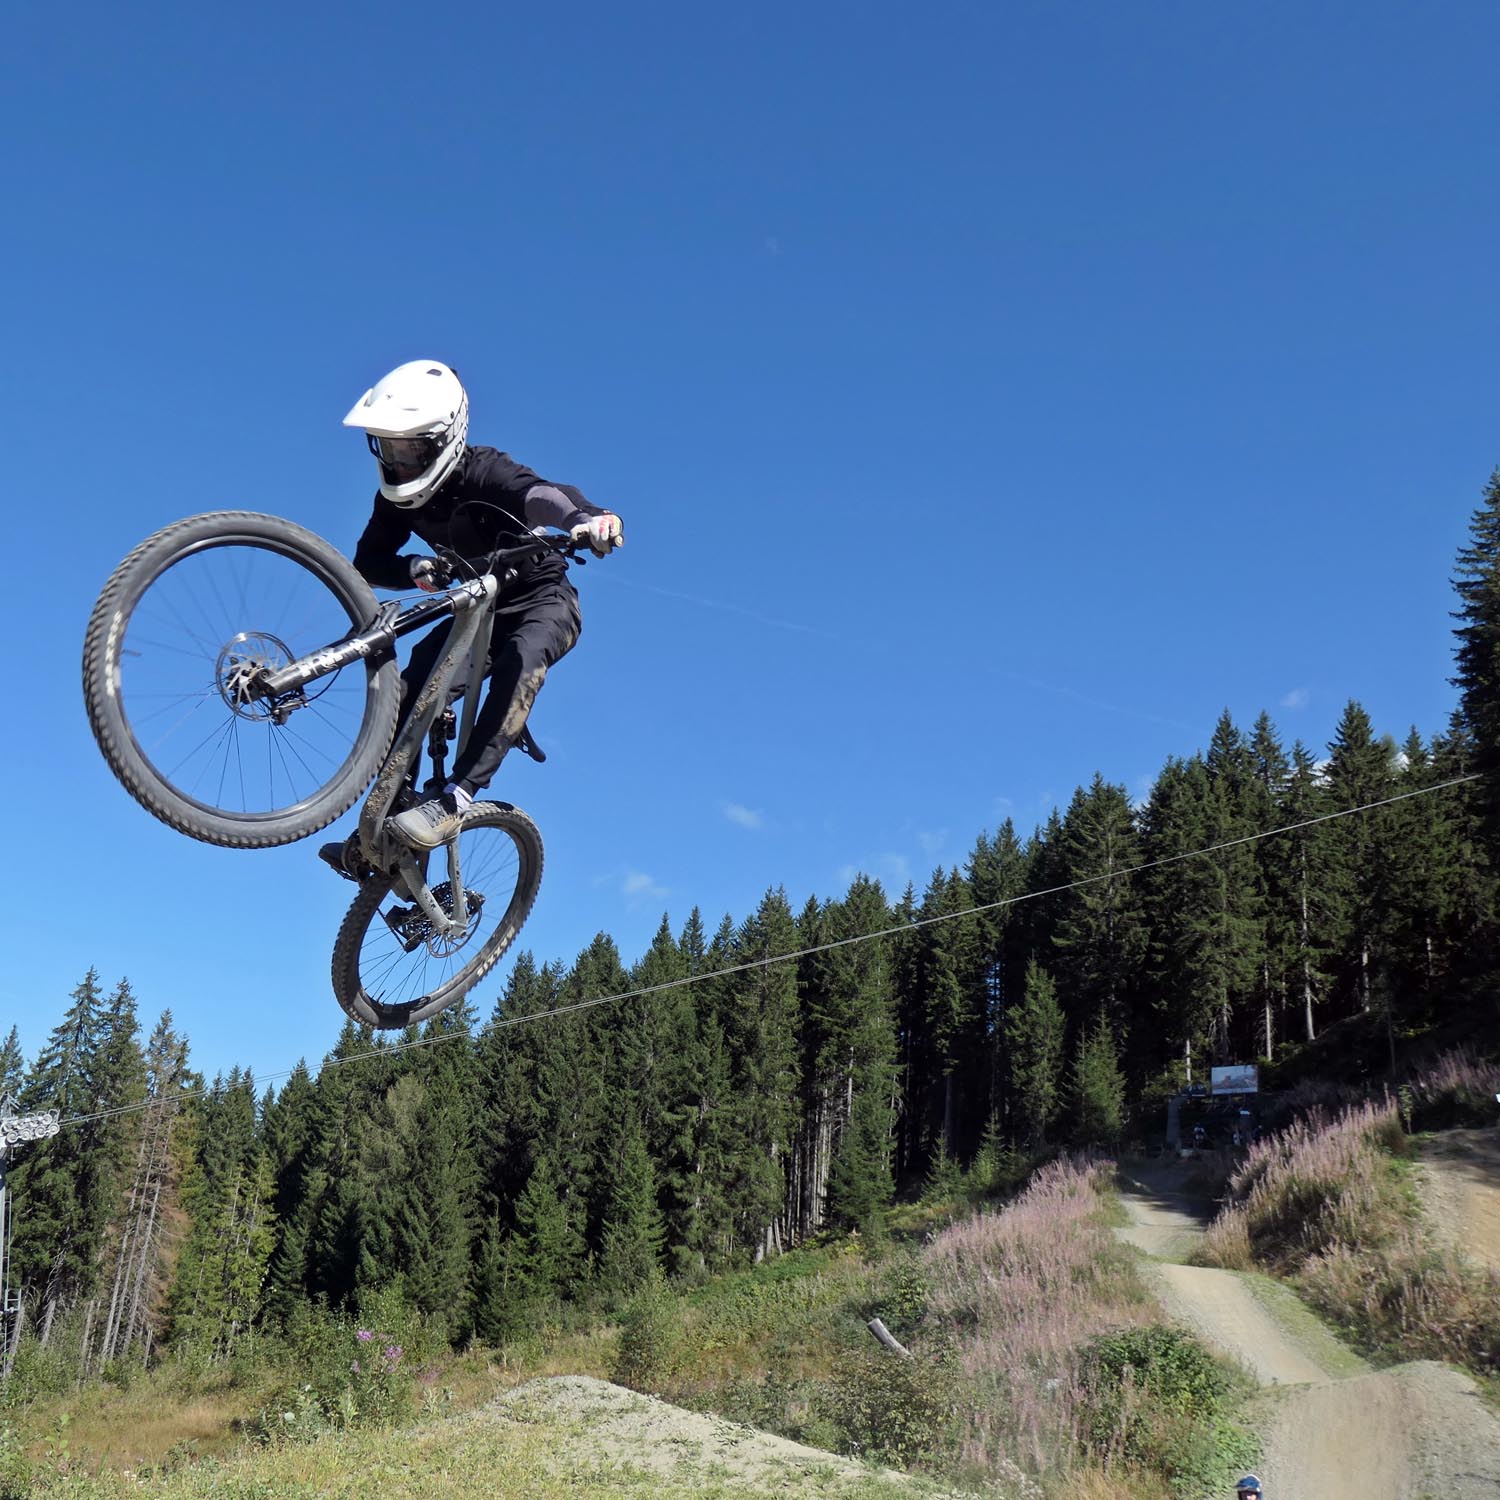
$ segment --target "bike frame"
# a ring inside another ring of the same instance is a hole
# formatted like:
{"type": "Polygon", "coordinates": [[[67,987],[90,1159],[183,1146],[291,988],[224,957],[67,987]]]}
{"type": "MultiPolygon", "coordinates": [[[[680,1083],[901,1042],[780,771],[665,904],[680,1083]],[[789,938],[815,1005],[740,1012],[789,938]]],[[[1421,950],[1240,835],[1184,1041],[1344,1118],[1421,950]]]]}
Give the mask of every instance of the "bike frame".
{"type": "Polygon", "coordinates": [[[441,937],[466,931],[469,921],[456,838],[445,844],[452,916],[445,913],[432,895],[422,867],[408,847],[385,833],[385,821],[397,794],[417,760],[432,723],[447,707],[447,691],[463,657],[470,658],[464,708],[455,744],[455,758],[462,753],[472,731],[480,688],[485,675],[496,601],[511,573],[506,563],[551,549],[539,542],[495,554],[481,576],[450,588],[439,598],[423,601],[403,611],[393,603],[384,605],[368,628],[263,676],[259,685],[263,697],[291,700],[309,683],[362,659],[392,651],[396,640],[451,616],[453,622],[447,644],[414,699],[405,724],[380,769],[360,813],[358,832],[365,857],[418,905],[441,937]]]}

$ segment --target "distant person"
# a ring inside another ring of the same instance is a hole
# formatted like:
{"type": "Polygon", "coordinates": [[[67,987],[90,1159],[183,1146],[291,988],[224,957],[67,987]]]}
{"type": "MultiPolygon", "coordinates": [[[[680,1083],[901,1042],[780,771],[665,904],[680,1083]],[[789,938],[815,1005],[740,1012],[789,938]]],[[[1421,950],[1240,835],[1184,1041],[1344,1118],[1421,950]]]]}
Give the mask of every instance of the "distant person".
{"type": "MultiPolygon", "coordinates": [[[[602,557],[625,540],[619,516],[590,503],[576,487],[550,483],[502,451],[468,444],[469,397],[453,369],[437,361],[417,360],[395,368],[364,394],[344,419],[344,425],[364,430],[379,469],[379,489],[353,558],[356,569],[374,587],[437,591],[447,585],[446,567],[433,554],[401,550],[414,535],[430,549],[446,549],[468,559],[523,542],[536,528],[556,527],[602,557]]],[[[468,741],[443,787],[429,787],[429,799],[395,816],[388,825],[408,846],[420,850],[435,848],[456,833],[462,813],[489,783],[520,733],[549,669],[573,648],[582,629],[578,599],[562,556],[550,553],[525,562],[498,601],[487,669],[490,683],[468,741]]],[[[417,644],[403,675],[398,734],[415,695],[446,643],[451,626],[433,630],[417,644]]],[[[323,848],[320,856],[348,879],[360,878],[358,836],[323,848]]]]}
{"type": "Polygon", "coordinates": [[[1260,1500],[1263,1495],[1262,1487],[1258,1477],[1250,1473],[1239,1480],[1235,1489],[1237,1500],[1260,1500]]]}

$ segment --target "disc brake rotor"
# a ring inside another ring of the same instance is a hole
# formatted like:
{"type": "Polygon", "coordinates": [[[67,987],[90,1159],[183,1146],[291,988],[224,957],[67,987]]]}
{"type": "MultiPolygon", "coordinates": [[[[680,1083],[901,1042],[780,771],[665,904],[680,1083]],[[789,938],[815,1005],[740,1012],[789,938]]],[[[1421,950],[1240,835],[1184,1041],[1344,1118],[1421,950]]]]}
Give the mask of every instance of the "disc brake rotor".
{"type": "Polygon", "coordinates": [[[215,684],[222,699],[233,713],[244,719],[263,721],[284,718],[284,708],[264,695],[252,695],[262,673],[287,665],[295,659],[289,648],[278,638],[266,632],[248,631],[233,636],[219,652],[215,668],[215,684]]]}

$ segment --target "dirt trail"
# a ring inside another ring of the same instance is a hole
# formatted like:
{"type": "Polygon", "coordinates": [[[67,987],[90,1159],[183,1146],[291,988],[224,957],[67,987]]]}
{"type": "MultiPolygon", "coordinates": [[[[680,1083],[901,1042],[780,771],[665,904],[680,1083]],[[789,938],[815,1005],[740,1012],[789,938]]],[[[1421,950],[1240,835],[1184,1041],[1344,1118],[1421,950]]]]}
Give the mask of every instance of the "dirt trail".
{"type": "Polygon", "coordinates": [[[1208,1219],[1208,1206],[1184,1194],[1178,1165],[1148,1167],[1123,1178],[1123,1199],[1131,1224],[1115,1233],[1153,1258],[1148,1265],[1167,1311],[1250,1369],[1263,1386],[1284,1386],[1267,1431],[1261,1473],[1270,1500],[1420,1500],[1428,1495],[1450,1500],[1500,1500],[1500,1422],[1482,1405],[1474,1383],[1456,1370],[1428,1361],[1339,1379],[1260,1303],[1249,1281],[1230,1272],[1176,1263],[1191,1253],[1208,1219]]]}
{"type": "Polygon", "coordinates": [[[535,1378],[460,1420],[476,1423],[520,1423],[548,1428],[556,1433],[559,1463],[638,1477],[689,1487],[696,1493],[773,1495],[789,1500],[847,1496],[851,1500],[877,1493],[885,1500],[947,1500],[951,1492],[928,1480],[899,1471],[873,1469],[856,1461],[712,1415],[696,1412],[587,1376],[535,1378]]]}
{"type": "Polygon", "coordinates": [[[1419,1179],[1423,1206],[1438,1232],[1477,1262],[1500,1270],[1500,1127],[1450,1130],[1437,1135],[1424,1145],[1419,1179]]]}

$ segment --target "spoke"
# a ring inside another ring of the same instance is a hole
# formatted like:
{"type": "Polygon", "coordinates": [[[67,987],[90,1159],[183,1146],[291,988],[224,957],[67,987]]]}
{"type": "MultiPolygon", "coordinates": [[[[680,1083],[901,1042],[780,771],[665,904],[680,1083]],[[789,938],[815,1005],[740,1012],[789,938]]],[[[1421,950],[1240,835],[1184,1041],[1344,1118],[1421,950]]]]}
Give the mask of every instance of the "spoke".
{"type": "Polygon", "coordinates": [[[127,642],[131,650],[137,650],[141,646],[148,646],[155,650],[161,650],[187,657],[196,663],[201,663],[206,655],[210,661],[217,661],[218,649],[190,651],[180,646],[127,633],[127,642]]]}
{"type": "MultiPolygon", "coordinates": [[[[130,720],[134,729],[139,730],[164,715],[171,713],[179,704],[190,703],[191,707],[187,711],[178,721],[180,723],[207,703],[213,703],[219,696],[215,693],[204,693],[194,697],[184,694],[174,695],[168,702],[146,714],[130,720]]],[[[169,737],[175,724],[167,732],[169,737]]]]}
{"type": "MultiPolygon", "coordinates": [[[[293,755],[312,781],[315,790],[321,784],[321,780],[308,764],[306,760],[300,752],[295,741],[296,737],[286,730],[284,726],[277,742],[293,755]]],[[[309,746],[310,749],[316,750],[316,747],[309,746]]]]}
{"type": "Polygon", "coordinates": [[[238,730],[239,721],[236,717],[234,721],[235,730],[233,739],[236,763],[238,771],[242,808],[242,812],[249,812],[245,790],[243,761],[238,730]]]}
{"type": "MultiPolygon", "coordinates": [[[[174,767],[163,776],[168,781],[175,777],[188,760],[212,740],[225,738],[236,721],[231,717],[227,722],[216,726],[201,740],[184,754],[174,767]]],[[[184,722],[196,708],[178,722],[184,722]]],[[[172,730],[168,730],[168,736],[178,727],[174,725],[172,730]]],[[[167,735],[156,743],[162,744],[167,735]]]]}

